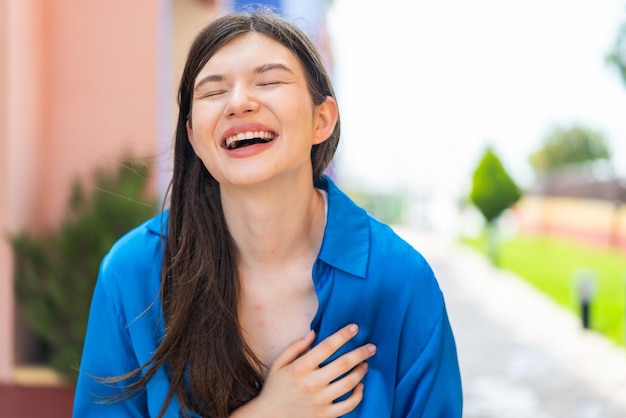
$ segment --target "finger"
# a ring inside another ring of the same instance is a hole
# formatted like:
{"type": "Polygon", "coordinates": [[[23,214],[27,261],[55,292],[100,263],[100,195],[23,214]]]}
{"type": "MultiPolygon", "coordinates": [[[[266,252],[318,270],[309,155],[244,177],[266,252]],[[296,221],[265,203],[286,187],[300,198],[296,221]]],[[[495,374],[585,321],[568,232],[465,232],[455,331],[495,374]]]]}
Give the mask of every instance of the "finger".
{"type": "Polygon", "coordinates": [[[345,415],[354,410],[363,399],[364,386],[361,382],[355,386],[354,390],[349,397],[344,400],[334,403],[330,406],[329,411],[330,416],[337,417],[345,415]]]}
{"type": "Polygon", "coordinates": [[[312,348],[310,352],[306,356],[307,360],[313,363],[317,367],[325,361],[341,347],[358,333],[358,326],[355,324],[349,324],[323,340],[316,346],[312,348]]]}
{"type": "Polygon", "coordinates": [[[311,330],[304,336],[290,343],[280,354],[275,360],[271,367],[272,368],[280,368],[285,366],[293,362],[305,352],[310,347],[314,340],[315,336],[315,332],[311,330]]]}
{"type": "Polygon", "coordinates": [[[320,369],[320,374],[322,379],[327,382],[331,382],[348,372],[375,354],[377,349],[374,344],[369,343],[359,347],[337,358],[320,369]]]}
{"type": "Polygon", "coordinates": [[[362,381],[368,370],[368,363],[361,363],[346,375],[334,381],[324,389],[324,395],[326,399],[334,400],[344,395],[352,390],[362,381]]]}

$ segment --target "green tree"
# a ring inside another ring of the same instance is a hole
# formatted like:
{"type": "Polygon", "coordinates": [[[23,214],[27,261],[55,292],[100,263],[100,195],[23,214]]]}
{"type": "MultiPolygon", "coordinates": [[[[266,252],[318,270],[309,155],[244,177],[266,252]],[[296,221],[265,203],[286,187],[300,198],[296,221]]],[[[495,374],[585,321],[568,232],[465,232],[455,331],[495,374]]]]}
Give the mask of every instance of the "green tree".
{"type": "Polygon", "coordinates": [[[574,125],[566,128],[560,127],[554,128],[545,138],[542,147],[530,156],[530,162],[535,170],[543,172],[552,172],[567,166],[578,165],[599,160],[610,160],[611,154],[605,140],[604,136],[599,132],[578,125],[574,125]]]}
{"type": "Polygon", "coordinates": [[[491,147],[487,147],[478,165],[473,174],[472,183],[472,187],[469,198],[473,205],[477,207],[485,219],[487,226],[486,230],[488,235],[488,252],[494,263],[497,263],[497,246],[495,238],[495,221],[499,218],[502,213],[513,205],[521,198],[522,194],[521,190],[504,168],[502,163],[491,147]]]}
{"type": "Polygon", "coordinates": [[[75,380],[83,345],[91,297],[102,258],[118,238],[134,226],[154,215],[158,207],[156,199],[146,195],[146,187],[149,171],[148,165],[124,162],[114,174],[99,170],[94,173],[94,186],[88,190],[75,181],[66,216],[59,228],[38,236],[23,232],[11,238],[15,259],[15,287],[16,295],[27,321],[43,342],[46,349],[46,361],[49,365],[71,381],[75,380]]]}
{"type": "Polygon", "coordinates": [[[507,209],[517,202],[522,196],[521,190],[507,172],[500,160],[491,147],[488,147],[474,172],[470,196],[470,200],[479,210],[488,224],[492,223],[507,209]]]}

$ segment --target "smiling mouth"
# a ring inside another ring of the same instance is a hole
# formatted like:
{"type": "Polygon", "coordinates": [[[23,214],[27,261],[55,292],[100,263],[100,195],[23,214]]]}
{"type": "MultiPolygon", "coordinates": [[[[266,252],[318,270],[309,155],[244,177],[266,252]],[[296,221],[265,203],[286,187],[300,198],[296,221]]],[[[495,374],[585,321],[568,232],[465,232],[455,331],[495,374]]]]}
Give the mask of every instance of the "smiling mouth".
{"type": "Polygon", "coordinates": [[[251,145],[263,143],[267,143],[273,140],[277,136],[273,132],[265,131],[253,131],[249,132],[245,132],[236,134],[229,137],[225,139],[224,145],[227,150],[232,150],[244,147],[251,145]]]}

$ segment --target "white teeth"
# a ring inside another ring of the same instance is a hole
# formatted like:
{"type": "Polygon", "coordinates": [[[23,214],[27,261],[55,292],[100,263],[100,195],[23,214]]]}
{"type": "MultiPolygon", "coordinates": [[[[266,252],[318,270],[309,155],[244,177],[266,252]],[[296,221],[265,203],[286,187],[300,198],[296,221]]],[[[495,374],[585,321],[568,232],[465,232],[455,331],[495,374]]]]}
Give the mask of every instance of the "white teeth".
{"type": "Polygon", "coordinates": [[[232,148],[232,146],[235,142],[243,140],[257,138],[268,139],[268,140],[273,138],[274,134],[270,132],[266,131],[252,131],[248,132],[244,132],[236,134],[231,136],[226,139],[225,144],[227,148],[232,148]]]}

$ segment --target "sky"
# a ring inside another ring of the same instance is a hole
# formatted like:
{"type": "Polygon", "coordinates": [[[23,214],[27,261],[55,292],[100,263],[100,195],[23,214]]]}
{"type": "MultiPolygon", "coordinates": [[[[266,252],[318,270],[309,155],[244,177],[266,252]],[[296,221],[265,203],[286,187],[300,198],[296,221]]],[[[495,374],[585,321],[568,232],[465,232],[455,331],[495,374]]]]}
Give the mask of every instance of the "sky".
{"type": "Polygon", "coordinates": [[[626,178],[626,88],[616,70],[605,62],[621,23],[626,21],[626,0],[473,0],[412,0],[334,0],[327,15],[335,59],[333,71],[342,121],[342,139],[335,163],[340,181],[372,190],[398,191],[454,199],[469,192],[472,174],[486,146],[491,145],[515,181],[523,188],[532,184],[533,174],[528,159],[554,127],[578,124],[603,133],[613,154],[616,172],[626,178]]]}

